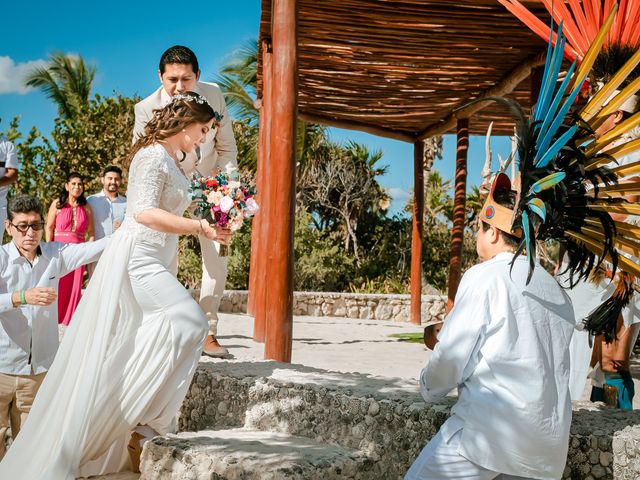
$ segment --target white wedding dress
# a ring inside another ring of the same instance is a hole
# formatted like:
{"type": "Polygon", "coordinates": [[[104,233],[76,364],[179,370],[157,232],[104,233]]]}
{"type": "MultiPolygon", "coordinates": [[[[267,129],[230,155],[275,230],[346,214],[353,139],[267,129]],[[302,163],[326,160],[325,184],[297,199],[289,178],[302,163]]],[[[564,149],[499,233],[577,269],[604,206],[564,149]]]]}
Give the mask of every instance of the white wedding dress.
{"type": "Polygon", "coordinates": [[[136,222],[135,215],[150,208],[160,208],[180,216],[189,204],[188,181],[162,146],[154,145],[140,150],[134,158],[130,170],[126,218],[101,257],[93,277],[66,332],[55,360],[36,398],[26,423],[0,464],[0,480],[73,480],[80,474],[95,473],[91,469],[102,469],[96,461],[110,449],[119,459],[131,431],[138,425],[147,425],[162,434],[174,429],[174,420],[195,371],[208,326],[204,313],[168,269],[177,249],[177,236],[152,230],[136,222]]]}

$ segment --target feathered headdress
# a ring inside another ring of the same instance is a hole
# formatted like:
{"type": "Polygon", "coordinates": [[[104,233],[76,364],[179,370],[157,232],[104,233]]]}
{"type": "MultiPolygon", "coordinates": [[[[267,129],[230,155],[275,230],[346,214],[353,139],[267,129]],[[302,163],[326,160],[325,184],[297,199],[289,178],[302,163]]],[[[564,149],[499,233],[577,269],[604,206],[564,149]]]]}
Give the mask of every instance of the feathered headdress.
{"type": "MultiPolygon", "coordinates": [[[[576,60],[581,61],[587,58],[587,53],[599,34],[610,19],[611,26],[607,30],[603,46],[605,51],[616,45],[637,49],[640,44],[640,0],[621,0],[619,3],[613,0],[569,0],[567,5],[564,0],[540,0],[544,5],[556,23],[563,23],[565,35],[568,40],[564,53],[565,57],[571,61],[576,60]]],[[[534,32],[555,45],[558,37],[551,28],[517,0],[497,0],[534,32]]]]}
{"type": "MultiPolygon", "coordinates": [[[[515,255],[526,253],[530,266],[528,282],[535,266],[537,240],[555,239],[565,248],[569,261],[567,270],[573,285],[607,263],[613,275],[619,269],[632,276],[640,277],[640,268],[634,260],[623,255],[640,256],[640,229],[623,220],[614,220],[611,214],[640,214],[640,207],[625,200],[623,196],[640,194],[640,180],[627,178],[640,172],[640,161],[617,167],[617,160],[640,147],[640,141],[624,137],[629,131],[640,124],[640,114],[633,115],[596,139],[593,134],[619,107],[636,93],[640,87],[638,79],[631,81],[621,90],[617,90],[640,62],[640,53],[636,52],[580,111],[573,111],[575,101],[608,35],[616,12],[614,7],[578,65],[575,59],[564,75],[560,72],[567,42],[564,32],[564,23],[560,23],[557,34],[550,36],[542,83],[536,104],[530,117],[526,119],[517,103],[503,98],[494,99],[510,106],[515,115],[517,147],[513,154],[516,170],[513,183],[517,194],[516,207],[510,213],[497,208],[492,194],[498,188],[508,186],[504,170],[496,176],[481,214],[481,219],[508,233],[515,234],[522,239],[515,255]]],[[[585,320],[586,327],[593,334],[604,334],[607,340],[615,338],[616,320],[628,297],[613,299],[585,320]]]]}

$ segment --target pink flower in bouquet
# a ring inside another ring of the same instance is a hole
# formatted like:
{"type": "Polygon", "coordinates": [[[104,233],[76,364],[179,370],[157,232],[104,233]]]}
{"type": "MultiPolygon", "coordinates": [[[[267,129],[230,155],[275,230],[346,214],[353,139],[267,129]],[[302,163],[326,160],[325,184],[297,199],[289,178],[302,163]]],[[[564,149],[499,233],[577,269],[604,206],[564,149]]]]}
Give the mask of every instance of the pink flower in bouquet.
{"type": "Polygon", "coordinates": [[[228,225],[229,219],[227,214],[221,211],[216,211],[214,214],[214,219],[217,225],[224,228],[228,225]]]}
{"type": "Polygon", "coordinates": [[[233,208],[235,204],[234,200],[230,197],[226,195],[221,199],[220,204],[220,210],[225,213],[228,213],[231,208],[233,208]]]}

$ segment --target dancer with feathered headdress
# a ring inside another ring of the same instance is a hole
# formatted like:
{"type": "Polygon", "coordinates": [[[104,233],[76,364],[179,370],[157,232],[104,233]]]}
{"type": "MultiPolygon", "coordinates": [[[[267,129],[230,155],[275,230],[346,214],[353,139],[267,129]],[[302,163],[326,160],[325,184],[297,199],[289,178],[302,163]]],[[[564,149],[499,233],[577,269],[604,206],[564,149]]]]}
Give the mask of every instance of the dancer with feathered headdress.
{"type": "MultiPolygon", "coordinates": [[[[560,74],[566,43],[562,23],[549,46],[538,100],[529,118],[515,101],[499,97],[492,98],[510,107],[516,120],[516,148],[511,162],[515,165],[515,177],[510,179],[502,167],[491,180],[488,197],[479,215],[477,249],[483,263],[468,270],[462,278],[453,308],[445,321],[429,363],[420,375],[421,392],[426,401],[433,401],[458,386],[458,400],[449,419],[422,452],[407,474],[405,479],[494,478],[501,474],[527,478],[560,478],[565,467],[571,417],[571,401],[569,393],[569,344],[576,323],[570,300],[552,276],[541,267],[536,257],[540,242],[558,241],[568,253],[567,271],[573,283],[582,280],[607,263],[613,273],[620,271],[639,277],[640,267],[623,254],[637,255],[640,248],[637,232],[611,214],[635,214],[638,207],[622,197],[639,192],[640,186],[636,179],[621,181],[637,170],[633,163],[619,170],[609,164],[637,148],[637,143],[621,138],[639,122],[638,114],[624,120],[608,132],[594,138],[594,133],[634,92],[628,87],[614,93],[640,59],[637,55],[576,113],[573,108],[614,20],[610,14],[579,64],[574,60],[565,74],[560,74]]],[[[607,305],[597,319],[585,319],[585,327],[590,331],[615,332],[616,306],[607,305]]]]}
{"type": "MultiPolygon", "coordinates": [[[[620,394],[619,403],[631,408],[632,382],[629,372],[629,355],[640,329],[640,297],[635,295],[638,259],[638,217],[634,215],[638,200],[637,192],[640,155],[640,128],[637,114],[640,106],[640,98],[637,94],[640,83],[640,51],[640,0],[629,0],[620,2],[592,0],[564,3],[545,0],[544,4],[555,20],[561,21],[569,39],[565,49],[565,58],[580,61],[584,72],[589,71],[588,81],[593,95],[588,105],[580,110],[579,115],[593,128],[594,146],[586,149],[586,153],[593,153],[597,145],[604,156],[595,164],[607,166],[616,177],[618,184],[604,189],[601,194],[617,198],[615,202],[598,206],[600,210],[608,212],[614,223],[619,250],[624,264],[620,265],[616,274],[609,263],[593,271],[588,281],[578,281],[568,272],[560,276],[561,282],[569,287],[578,320],[583,320],[588,330],[575,334],[571,344],[572,376],[570,385],[573,399],[580,400],[582,396],[590,359],[593,366],[600,361],[609,372],[607,383],[615,384],[620,394]],[[602,48],[587,50],[599,34],[602,38],[602,48]],[[596,349],[592,358],[590,334],[595,335],[596,349]]],[[[549,38],[551,29],[516,0],[499,0],[503,5],[534,31],[544,37],[549,38]]],[[[593,400],[602,400],[601,381],[595,380],[603,375],[596,369],[590,373],[595,384],[593,400]]],[[[588,236],[588,241],[596,244],[602,241],[597,231],[585,229],[582,233],[588,236]]]]}

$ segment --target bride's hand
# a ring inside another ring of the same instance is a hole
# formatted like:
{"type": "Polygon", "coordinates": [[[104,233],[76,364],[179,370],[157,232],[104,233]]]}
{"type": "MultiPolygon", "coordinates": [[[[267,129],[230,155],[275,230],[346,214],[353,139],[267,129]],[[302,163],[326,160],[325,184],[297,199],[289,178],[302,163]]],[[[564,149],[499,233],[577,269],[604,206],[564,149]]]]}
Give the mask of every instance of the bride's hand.
{"type": "Polygon", "coordinates": [[[210,240],[212,240],[224,245],[228,245],[231,241],[232,233],[229,228],[224,228],[220,227],[212,226],[205,220],[201,220],[201,224],[203,231],[203,235],[210,240]]]}

